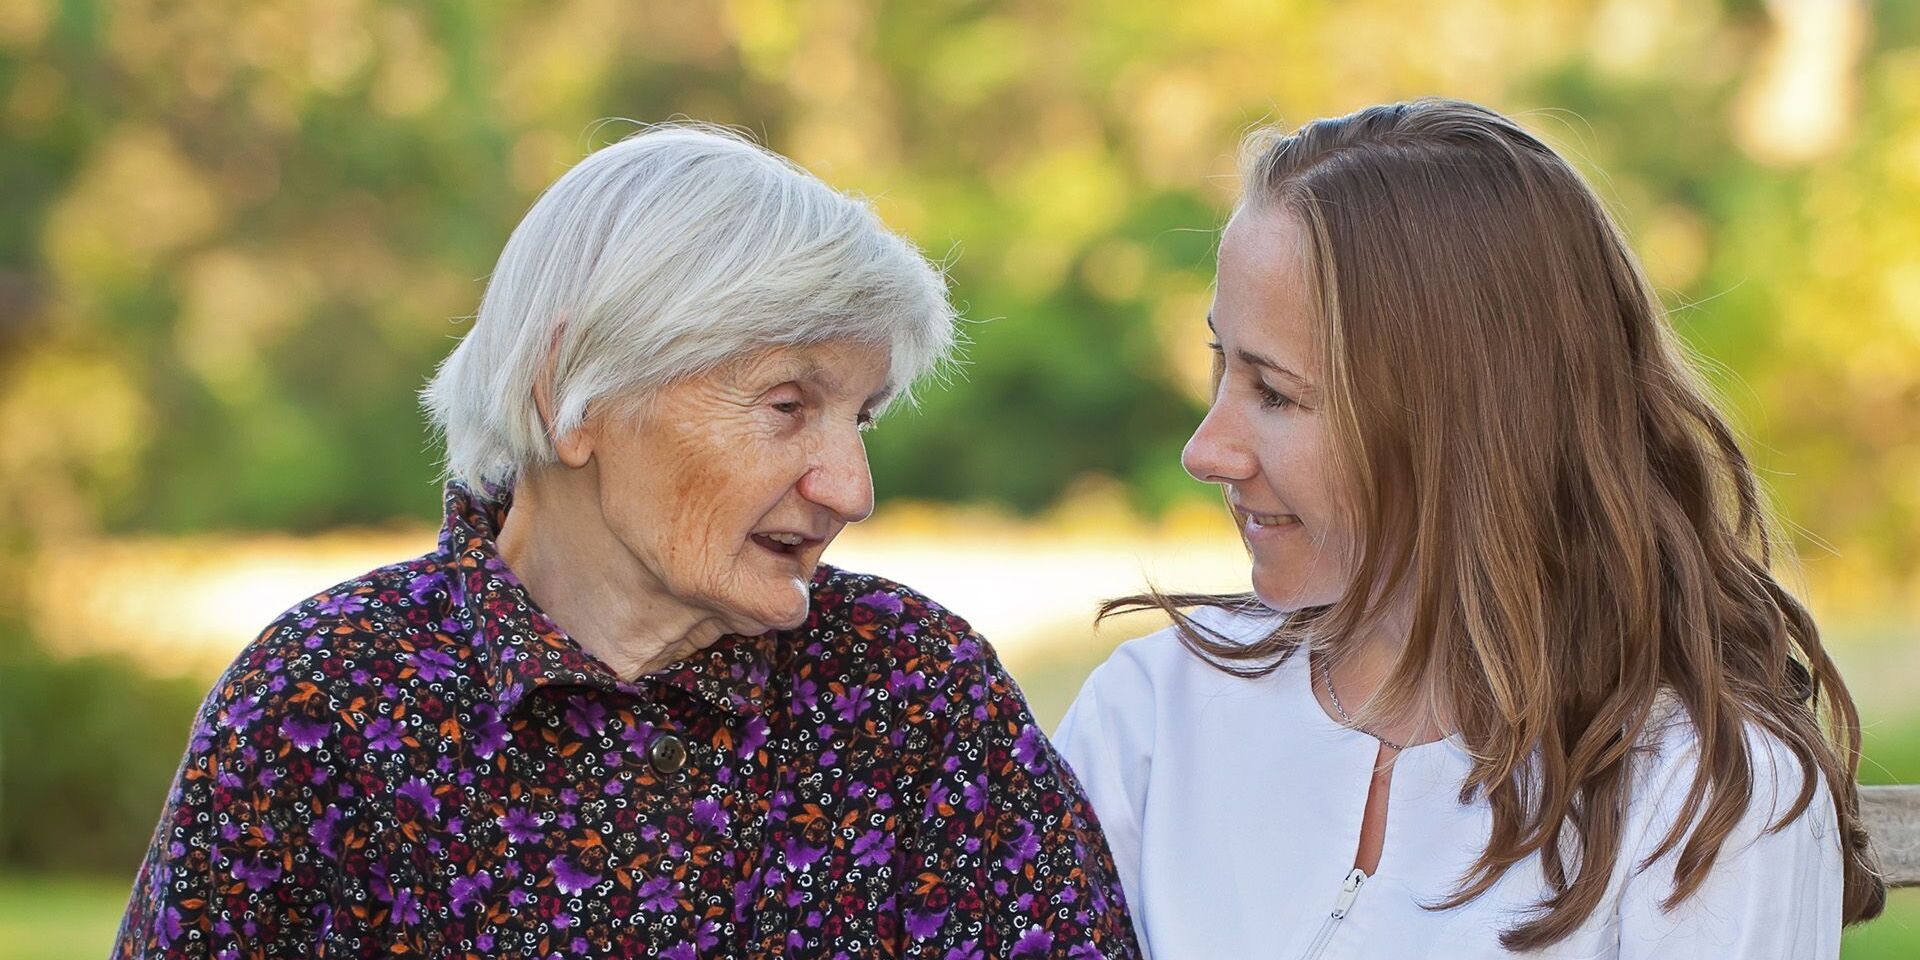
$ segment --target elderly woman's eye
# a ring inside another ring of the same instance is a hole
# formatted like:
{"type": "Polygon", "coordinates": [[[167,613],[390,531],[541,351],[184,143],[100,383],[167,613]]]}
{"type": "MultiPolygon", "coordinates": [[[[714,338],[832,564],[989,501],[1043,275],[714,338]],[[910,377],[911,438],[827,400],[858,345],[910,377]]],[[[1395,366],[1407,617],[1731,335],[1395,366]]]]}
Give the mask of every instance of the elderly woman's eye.
{"type": "Polygon", "coordinates": [[[793,401],[786,401],[776,402],[771,405],[775,410],[782,413],[791,415],[799,413],[802,407],[802,402],[795,400],[793,401]]]}
{"type": "Polygon", "coordinates": [[[873,429],[876,423],[874,415],[870,412],[863,411],[856,418],[858,429],[865,431],[873,429]]]}

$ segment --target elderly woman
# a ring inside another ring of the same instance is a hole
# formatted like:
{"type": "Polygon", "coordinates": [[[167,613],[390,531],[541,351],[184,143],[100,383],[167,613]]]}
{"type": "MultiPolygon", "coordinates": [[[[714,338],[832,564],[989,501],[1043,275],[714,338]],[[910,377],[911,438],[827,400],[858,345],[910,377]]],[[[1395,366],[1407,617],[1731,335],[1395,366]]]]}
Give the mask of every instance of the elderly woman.
{"type": "Polygon", "coordinates": [[[1085,800],[990,649],[958,616],[899,584],[818,564],[823,548],[874,504],[861,431],[951,347],[954,319],[937,272],[863,206],[749,142],[700,128],[657,127],[590,155],[546,192],[508,241],[473,327],[424,393],[445,438],[450,474],[438,549],[335,586],[282,615],[239,655],[204,707],[119,932],[118,956],[713,956],[1122,957],[1137,954],[1108,852],[1085,800]]]}

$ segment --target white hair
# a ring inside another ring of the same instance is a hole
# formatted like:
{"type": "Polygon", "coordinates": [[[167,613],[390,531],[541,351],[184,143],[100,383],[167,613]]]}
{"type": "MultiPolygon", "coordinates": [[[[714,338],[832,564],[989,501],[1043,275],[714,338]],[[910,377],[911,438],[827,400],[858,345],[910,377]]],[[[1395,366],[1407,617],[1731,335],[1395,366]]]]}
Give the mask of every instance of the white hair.
{"type": "Polygon", "coordinates": [[[637,400],[660,386],[767,347],[851,340],[890,348],[890,385],[898,396],[945,360],[954,347],[956,319],[942,274],[910,243],[886,229],[865,202],[832,189],[793,163],[727,130],[693,125],[656,125],[589,155],[543,192],[509,238],[483,296],[474,327],[443,362],[421,395],[429,417],[444,436],[446,473],[477,492],[512,482],[522,469],[554,460],[553,440],[579,427],[593,404],[637,400]],[[542,423],[533,388],[544,375],[550,392],[552,424],[542,423]]]}

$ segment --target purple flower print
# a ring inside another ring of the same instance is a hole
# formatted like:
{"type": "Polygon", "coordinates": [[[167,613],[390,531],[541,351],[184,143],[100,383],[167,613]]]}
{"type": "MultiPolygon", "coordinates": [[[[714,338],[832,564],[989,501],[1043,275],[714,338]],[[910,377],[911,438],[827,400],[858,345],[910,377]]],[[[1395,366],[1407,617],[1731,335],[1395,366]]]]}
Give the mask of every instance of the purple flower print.
{"type": "Polygon", "coordinates": [[[1016,944],[1010,956],[1016,960],[1023,957],[1038,957],[1047,956],[1053,944],[1053,936],[1045,930],[1037,928],[1027,932],[1016,944]]]}
{"type": "Polygon", "coordinates": [[[876,611],[897,617],[902,613],[904,606],[900,597],[893,593],[882,591],[877,591],[863,595],[855,600],[856,605],[867,607],[876,611]]]}
{"type": "Polygon", "coordinates": [[[786,837],[783,842],[783,854],[791,872],[796,873],[807,870],[824,855],[824,848],[811,847],[793,837],[786,837]]]}
{"type": "Polygon", "coordinates": [[[493,880],[492,875],[485,873],[478,873],[471,876],[463,876],[455,878],[450,886],[450,905],[454,916],[464,916],[468,910],[480,903],[483,896],[490,890],[493,880]]]}
{"type": "Polygon", "coordinates": [[[510,734],[506,724],[500,717],[497,709],[492,703],[481,703],[475,710],[475,724],[471,732],[476,755],[483,759],[489,759],[507,744],[510,734]]]}
{"type": "Polygon", "coordinates": [[[447,586],[448,580],[444,574],[436,571],[413,577],[408,584],[409,598],[416,604],[425,604],[434,593],[447,586]]]}
{"type": "Polygon", "coordinates": [[[909,937],[914,940],[926,940],[936,935],[944,924],[949,912],[944,910],[923,912],[908,910],[905,916],[905,925],[909,937]]]}
{"type": "Polygon", "coordinates": [[[817,705],[820,693],[820,685],[814,680],[810,678],[803,678],[794,686],[793,699],[797,705],[805,710],[810,711],[817,705]]]}
{"type": "Polygon", "coordinates": [[[416,926],[422,917],[422,907],[417,893],[412,888],[398,888],[395,892],[392,909],[392,918],[407,926],[416,926]]]}
{"type": "Polygon", "coordinates": [[[410,662],[417,672],[420,679],[429,682],[435,682],[454,675],[456,662],[450,654],[437,649],[421,649],[411,655],[410,662]]]}
{"type": "Polygon", "coordinates": [[[716,833],[724,832],[728,825],[730,818],[719,801],[712,798],[703,798],[694,802],[692,810],[692,819],[694,823],[716,833]]]}
{"type": "Polygon", "coordinates": [[[756,715],[749,718],[740,734],[738,753],[743,759],[752,757],[767,743],[769,736],[769,726],[763,717],[756,715]]]}
{"type": "Polygon", "coordinates": [[[680,885],[670,877],[656,876],[642,883],[636,893],[640,900],[640,906],[646,909],[663,913],[674,910],[677,905],[680,892],[680,885]]]}
{"type": "Polygon", "coordinates": [[[257,697],[248,697],[242,700],[229,704],[224,712],[222,727],[229,729],[243,729],[258,721],[264,712],[257,697]]]}
{"type": "Polygon", "coordinates": [[[599,882],[598,877],[585,871],[564,858],[556,857],[549,862],[549,868],[559,889],[565,894],[571,896],[581,893],[599,882]]]}
{"type": "Polygon", "coordinates": [[[1039,855],[1039,841],[1032,823],[1022,820],[1019,824],[1019,835],[1009,839],[1006,845],[1007,851],[1002,861],[1004,866],[1011,872],[1017,875],[1039,855]]]}
{"type": "Polygon", "coordinates": [[[855,840],[853,851],[857,866],[878,866],[889,861],[894,851],[894,835],[888,831],[881,830],[863,833],[855,840]]]}
{"type": "Polygon", "coordinates": [[[969,781],[963,785],[961,803],[962,808],[970,812],[978,812],[985,806],[987,795],[987,788],[984,783],[976,781],[969,781]]]}
{"type": "Polygon", "coordinates": [[[278,879],[282,873],[282,868],[279,862],[271,858],[263,858],[259,860],[241,860],[234,863],[232,868],[233,876],[244,883],[251,891],[261,891],[278,879]]]}
{"type": "Polygon", "coordinates": [[[869,692],[865,687],[856,685],[848,690],[846,696],[836,704],[838,718],[845,723],[855,723],[865,711],[869,692]]]}
{"type": "Polygon", "coordinates": [[[953,652],[956,663],[964,663],[975,662],[981,658],[982,649],[978,640],[970,633],[966,633],[953,645],[953,652]]]}
{"type": "Polygon", "coordinates": [[[162,944],[170,945],[176,942],[184,933],[181,910],[177,906],[170,906],[155,916],[153,931],[162,944]]]}
{"type": "Polygon", "coordinates": [[[315,609],[330,616],[346,617],[365,609],[366,603],[361,597],[351,594],[329,596],[319,602],[315,609]]]}
{"type": "Polygon", "coordinates": [[[434,794],[433,786],[422,778],[413,778],[401,786],[397,792],[399,796],[410,800],[417,805],[423,815],[430,819],[438,817],[440,802],[434,794]]]}
{"type": "Polygon", "coordinates": [[[923,673],[898,670],[893,670],[890,675],[888,688],[898,696],[909,692],[926,690],[928,686],[927,679],[923,673]]]}
{"type": "Polygon", "coordinates": [[[1030,774],[1037,776],[1045,773],[1049,767],[1045,753],[1045,739],[1037,726],[1029,724],[1023,727],[1013,747],[1013,758],[1030,774]]]}
{"type": "Polygon", "coordinates": [[[336,833],[342,819],[340,808],[336,806],[329,806],[319,819],[314,821],[309,830],[310,839],[321,851],[331,857],[336,855],[334,848],[337,837],[336,833]]]}
{"type": "Polygon", "coordinates": [[[985,953],[976,941],[968,940],[950,949],[945,955],[943,960],[985,960],[985,953]]]}
{"type": "Polygon", "coordinates": [[[365,731],[368,747],[373,750],[390,751],[400,750],[404,744],[403,739],[404,729],[402,725],[389,717],[377,716],[369,723],[365,731]]]}
{"type": "Polygon", "coordinates": [[[569,698],[565,716],[567,722],[576,734],[582,737],[591,737],[599,733],[605,725],[608,714],[605,706],[596,700],[576,695],[569,698]]]}
{"type": "Polygon", "coordinates": [[[695,939],[694,946],[700,951],[711,951],[719,942],[717,925],[710,917],[702,919],[695,933],[695,939]]]}
{"type": "Polygon", "coordinates": [[[205,716],[196,719],[191,734],[189,748],[192,753],[200,754],[210,750],[215,727],[205,716]]]}
{"type": "Polygon", "coordinates": [[[514,808],[497,820],[510,841],[516,844],[530,844],[538,840],[543,832],[537,818],[531,811],[524,808],[514,808]]]}
{"type": "Polygon", "coordinates": [[[331,723],[327,720],[311,718],[297,715],[290,715],[281,723],[281,732],[295,747],[304,752],[309,751],[320,745],[331,730],[331,723]]]}
{"type": "Polygon", "coordinates": [[[634,757],[644,761],[647,757],[647,750],[653,738],[654,726],[647,721],[638,720],[621,731],[620,737],[627,749],[634,757]]]}
{"type": "Polygon", "coordinates": [[[682,942],[663,949],[659,955],[663,960],[697,960],[697,955],[693,944],[682,942]]]}

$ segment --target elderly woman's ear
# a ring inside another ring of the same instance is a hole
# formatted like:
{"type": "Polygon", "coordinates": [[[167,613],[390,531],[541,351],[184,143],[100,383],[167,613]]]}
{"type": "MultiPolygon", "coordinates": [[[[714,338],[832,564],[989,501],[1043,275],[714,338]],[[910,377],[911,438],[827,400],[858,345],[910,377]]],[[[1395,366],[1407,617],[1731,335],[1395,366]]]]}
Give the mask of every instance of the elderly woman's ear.
{"type": "Polygon", "coordinates": [[[538,415],[555,453],[556,460],[567,467],[576,468],[584,467],[592,458],[594,437],[593,432],[598,426],[592,413],[582,419],[581,423],[563,434],[555,434],[549,377],[544,375],[535,381],[532,391],[538,415]]]}

